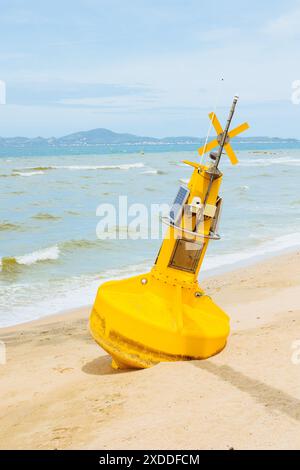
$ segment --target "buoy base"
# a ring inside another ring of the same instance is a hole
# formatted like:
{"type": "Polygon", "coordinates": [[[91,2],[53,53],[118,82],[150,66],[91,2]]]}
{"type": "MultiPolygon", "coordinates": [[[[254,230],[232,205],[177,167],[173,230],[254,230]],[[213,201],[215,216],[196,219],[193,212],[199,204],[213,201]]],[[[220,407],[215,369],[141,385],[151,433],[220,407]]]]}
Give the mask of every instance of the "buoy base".
{"type": "Polygon", "coordinates": [[[92,335],[98,344],[113,357],[112,366],[119,369],[132,368],[147,368],[164,361],[177,361],[207,358],[221,351],[225,347],[229,331],[229,318],[195,283],[190,287],[163,283],[148,272],[147,274],[117,281],[110,281],[100,286],[90,318],[90,328],[92,335]]]}

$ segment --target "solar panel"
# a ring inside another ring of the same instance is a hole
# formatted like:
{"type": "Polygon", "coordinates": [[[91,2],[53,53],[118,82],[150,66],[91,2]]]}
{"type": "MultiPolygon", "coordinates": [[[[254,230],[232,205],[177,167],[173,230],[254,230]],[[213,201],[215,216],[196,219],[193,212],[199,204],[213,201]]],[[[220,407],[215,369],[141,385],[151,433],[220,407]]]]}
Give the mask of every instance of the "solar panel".
{"type": "Polygon", "coordinates": [[[182,212],[182,209],[188,198],[189,194],[189,189],[184,186],[180,186],[180,187],[170,211],[170,218],[172,222],[176,223],[178,219],[182,212]]]}

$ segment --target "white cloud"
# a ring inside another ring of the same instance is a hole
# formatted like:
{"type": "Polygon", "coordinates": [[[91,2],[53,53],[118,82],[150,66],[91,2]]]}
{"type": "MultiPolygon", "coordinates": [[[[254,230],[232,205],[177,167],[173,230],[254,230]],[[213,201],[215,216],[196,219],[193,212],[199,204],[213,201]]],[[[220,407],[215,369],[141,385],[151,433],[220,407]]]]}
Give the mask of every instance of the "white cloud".
{"type": "Polygon", "coordinates": [[[95,97],[73,98],[65,98],[58,101],[57,103],[62,105],[71,106],[97,107],[104,108],[115,109],[119,109],[124,108],[129,110],[133,108],[137,110],[140,109],[144,109],[149,106],[151,107],[157,100],[154,96],[149,98],[145,96],[118,96],[114,97],[95,97]]]}
{"type": "Polygon", "coordinates": [[[269,21],[264,29],[266,33],[277,36],[284,36],[289,37],[296,36],[300,35],[300,6],[295,9],[288,12],[276,18],[269,21]]]}

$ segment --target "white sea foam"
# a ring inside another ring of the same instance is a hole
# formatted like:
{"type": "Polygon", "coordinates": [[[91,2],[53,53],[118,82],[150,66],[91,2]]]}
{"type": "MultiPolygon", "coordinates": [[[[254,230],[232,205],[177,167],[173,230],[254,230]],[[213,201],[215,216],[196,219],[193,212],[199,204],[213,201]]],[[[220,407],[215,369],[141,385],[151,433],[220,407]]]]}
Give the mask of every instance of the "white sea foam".
{"type": "Polygon", "coordinates": [[[116,165],[80,165],[58,166],[53,166],[54,169],[65,169],[78,171],[83,170],[110,170],[114,169],[127,170],[134,168],[141,168],[145,166],[144,163],[138,162],[137,163],[127,164],[127,163],[116,165]]]}
{"type": "Polygon", "coordinates": [[[26,283],[8,285],[3,288],[2,301],[3,306],[0,318],[0,327],[5,327],[34,320],[50,314],[55,314],[65,310],[93,304],[97,290],[102,283],[109,280],[120,279],[130,276],[141,274],[148,271],[150,267],[150,263],[143,263],[137,265],[125,266],[119,269],[113,269],[104,271],[97,276],[82,276],[72,277],[62,281],[55,281],[47,285],[47,290],[42,283],[26,283]],[[26,305],[24,302],[24,292],[27,292],[27,297],[30,302],[26,305]]]}
{"type": "Polygon", "coordinates": [[[203,270],[211,270],[237,264],[251,260],[265,257],[274,253],[282,252],[288,249],[291,249],[300,246],[300,232],[297,232],[281,236],[261,244],[252,249],[228,253],[216,256],[207,256],[204,261],[203,270]]]}
{"type": "Polygon", "coordinates": [[[96,170],[112,170],[116,169],[123,170],[127,170],[137,168],[141,168],[145,167],[145,164],[141,162],[137,162],[135,163],[125,163],[113,165],[52,165],[45,167],[41,170],[37,169],[36,167],[32,167],[22,168],[22,170],[16,170],[13,174],[18,174],[24,176],[29,176],[33,174],[43,174],[44,172],[43,170],[61,170],[61,169],[73,171],[96,170]],[[28,170],[35,170],[31,172],[28,170]]]}
{"type": "Polygon", "coordinates": [[[14,175],[25,177],[28,177],[37,175],[41,175],[45,173],[44,171],[39,170],[37,171],[23,171],[25,172],[17,171],[13,172],[13,176],[14,175]]]}
{"type": "Polygon", "coordinates": [[[294,166],[300,166],[300,158],[282,157],[277,157],[255,158],[240,160],[240,166],[255,167],[266,167],[275,165],[294,166]]]}
{"type": "Polygon", "coordinates": [[[158,174],[159,172],[159,170],[155,169],[149,169],[144,171],[143,170],[142,174],[152,175],[153,174],[158,174]]]}
{"type": "Polygon", "coordinates": [[[55,260],[59,258],[60,251],[58,246],[57,245],[43,249],[35,251],[31,253],[19,256],[16,256],[15,259],[18,264],[25,265],[31,265],[36,263],[40,261],[55,260]]]}
{"type": "MultiPolygon", "coordinates": [[[[92,304],[99,286],[108,280],[121,279],[126,277],[140,274],[149,270],[151,266],[151,261],[143,264],[124,266],[118,269],[112,269],[104,271],[97,276],[81,276],[73,277],[57,282],[47,284],[47,288],[41,283],[15,284],[4,287],[2,298],[3,307],[0,319],[0,327],[4,327],[33,320],[49,314],[54,314],[66,310],[92,304]],[[26,290],[29,304],[24,304],[24,294],[26,290]],[[9,317],[5,313],[9,311],[9,317]]],[[[239,265],[239,263],[249,263],[252,259],[265,257],[274,253],[278,253],[293,247],[300,246],[300,232],[280,236],[262,244],[251,250],[238,251],[215,256],[206,256],[204,263],[203,270],[208,272],[225,269],[229,266],[239,265]]],[[[57,247],[52,247],[45,250],[40,250],[27,256],[27,264],[30,260],[52,259],[58,255],[57,247]],[[49,249],[47,258],[43,257],[49,249]]]]}

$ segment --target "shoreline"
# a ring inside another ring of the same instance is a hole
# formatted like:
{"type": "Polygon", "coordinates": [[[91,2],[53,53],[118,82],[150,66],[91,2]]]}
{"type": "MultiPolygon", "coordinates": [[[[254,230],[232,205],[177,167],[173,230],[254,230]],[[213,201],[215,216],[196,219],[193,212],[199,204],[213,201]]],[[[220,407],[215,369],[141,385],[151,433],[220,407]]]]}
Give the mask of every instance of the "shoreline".
{"type": "MultiPolygon", "coordinates": [[[[231,264],[225,264],[216,268],[204,269],[199,280],[200,285],[204,287],[204,289],[209,288],[208,281],[226,276],[230,276],[243,271],[246,269],[257,266],[262,265],[267,262],[272,260],[280,262],[280,259],[293,254],[300,252],[300,248],[296,249],[294,245],[291,247],[287,247],[277,252],[267,253],[263,256],[258,255],[251,258],[244,259],[231,264]]],[[[83,311],[91,310],[93,304],[80,305],[76,307],[63,309],[56,312],[47,314],[34,319],[2,327],[0,325],[0,335],[13,329],[24,328],[45,323],[46,322],[56,319],[58,320],[65,316],[66,318],[78,315],[83,311]]],[[[109,279],[102,281],[99,277],[99,286],[103,283],[112,279],[109,279]]]]}
{"type": "Polygon", "coordinates": [[[110,358],[92,339],[87,328],[89,308],[76,309],[0,330],[0,340],[6,344],[7,363],[0,366],[0,410],[2,425],[0,429],[0,449],[121,449],[229,449],[300,449],[300,397],[299,384],[300,364],[294,360],[295,346],[300,339],[300,251],[277,256],[259,263],[199,281],[201,285],[217,304],[231,316],[231,334],[226,347],[220,354],[206,360],[169,363],[162,363],[147,370],[113,371],[110,358]]]}

